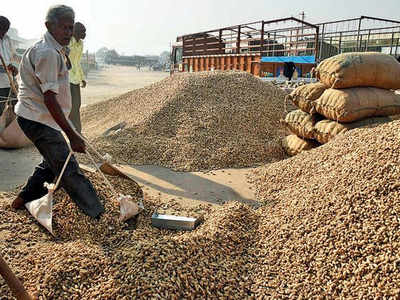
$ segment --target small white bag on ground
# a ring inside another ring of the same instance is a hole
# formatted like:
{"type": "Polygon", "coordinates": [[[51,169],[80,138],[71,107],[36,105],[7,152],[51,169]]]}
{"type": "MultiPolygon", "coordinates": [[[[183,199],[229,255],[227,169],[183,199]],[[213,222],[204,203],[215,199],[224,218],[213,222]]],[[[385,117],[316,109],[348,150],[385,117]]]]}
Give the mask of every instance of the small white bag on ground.
{"type": "Polygon", "coordinates": [[[118,198],[118,201],[120,205],[120,221],[124,222],[125,221],[135,216],[139,213],[139,208],[138,204],[134,202],[132,196],[128,195],[124,195],[120,194],[118,198]]]}
{"type": "Polygon", "coordinates": [[[53,235],[52,224],[53,195],[59,184],[64,173],[68,163],[73,153],[71,150],[67,158],[59,175],[55,184],[51,184],[45,183],[44,186],[48,189],[48,193],[42,197],[38,199],[29,202],[24,205],[34,218],[42,225],[53,235]]]}
{"type": "Polygon", "coordinates": [[[45,186],[48,190],[48,194],[47,194],[39,199],[26,203],[25,206],[32,216],[43,226],[53,235],[52,222],[53,197],[53,195],[55,189],[55,185],[51,184],[45,183],[45,186]]]}

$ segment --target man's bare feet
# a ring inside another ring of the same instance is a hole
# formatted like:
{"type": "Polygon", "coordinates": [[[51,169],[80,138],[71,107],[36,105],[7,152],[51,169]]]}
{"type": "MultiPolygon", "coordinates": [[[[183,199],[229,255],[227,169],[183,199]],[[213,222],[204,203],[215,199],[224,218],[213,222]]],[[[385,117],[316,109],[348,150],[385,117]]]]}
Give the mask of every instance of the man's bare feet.
{"type": "Polygon", "coordinates": [[[20,197],[18,196],[12,203],[12,205],[11,205],[13,209],[21,209],[23,208],[25,203],[24,204],[24,200],[20,197]]]}

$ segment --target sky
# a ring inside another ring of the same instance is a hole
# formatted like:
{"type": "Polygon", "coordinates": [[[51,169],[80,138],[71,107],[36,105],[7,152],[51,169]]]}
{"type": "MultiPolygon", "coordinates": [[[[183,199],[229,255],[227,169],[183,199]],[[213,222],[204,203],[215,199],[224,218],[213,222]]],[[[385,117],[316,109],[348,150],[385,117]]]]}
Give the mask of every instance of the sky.
{"type": "Polygon", "coordinates": [[[63,4],[71,6],[75,11],[75,21],[79,21],[85,24],[87,28],[87,37],[85,41],[85,48],[92,52],[104,47],[115,49],[118,53],[126,55],[141,54],[158,55],[163,51],[169,51],[171,42],[175,42],[176,36],[261,20],[268,20],[293,16],[298,17],[303,10],[305,14],[305,21],[315,23],[341,19],[358,17],[362,15],[400,20],[400,0],[298,0],[294,1],[284,0],[166,0],[66,0],[62,1],[44,0],[1,0],[0,15],[6,16],[11,22],[11,26],[17,29],[21,37],[29,39],[38,39],[45,32],[44,19],[48,8],[55,4],[63,4]]]}

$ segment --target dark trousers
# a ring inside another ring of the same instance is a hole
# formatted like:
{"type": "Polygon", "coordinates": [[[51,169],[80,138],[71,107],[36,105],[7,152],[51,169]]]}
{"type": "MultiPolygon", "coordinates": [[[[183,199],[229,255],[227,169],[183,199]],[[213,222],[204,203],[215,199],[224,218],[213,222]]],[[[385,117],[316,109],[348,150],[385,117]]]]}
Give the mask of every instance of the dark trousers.
{"type": "Polygon", "coordinates": [[[10,88],[0,88],[0,115],[2,114],[6,103],[3,101],[6,101],[8,97],[10,92],[10,88]]]}
{"type": "MultiPolygon", "coordinates": [[[[64,138],[60,132],[43,124],[26,119],[21,117],[17,117],[17,122],[25,134],[33,143],[43,157],[42,162],[37,166],[25,185],[19,195],[26,203],[39,198],[47,194],[47,190],[43,185],[45,182],[52,183],[60,173],[70,151],[68,146],[64,138]]],[[[60,182],[60,186],[65,190],[73,201],[81,208],[83,212],[92,217],[97,217],[104,212],[104,208],[100,202],[93,186],[80,170],[79,165],[74,156],[72,156],[67,166],[60,182]]]]}
{"type": "Polygon", "coordinates": [[[70,89],[71,93],[72,105],[71,112],[69,118],[72,122],[76,130],[80,133],[81,133],[81,121],[80,116],[81,98],[81,94],[80,87],[79,83],[78,85],[70,83],[70,89]]]}

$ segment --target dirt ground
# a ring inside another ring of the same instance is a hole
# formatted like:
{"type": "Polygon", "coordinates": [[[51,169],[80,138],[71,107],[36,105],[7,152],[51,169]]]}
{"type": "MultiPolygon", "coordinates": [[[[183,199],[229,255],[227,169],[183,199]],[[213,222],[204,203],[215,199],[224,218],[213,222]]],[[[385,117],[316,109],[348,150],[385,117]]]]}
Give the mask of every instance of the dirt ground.
{"type": "Polygon", "coordinates": [[[169,76],[169,72],[153,72],[146,69],[142,69],[139,72],[135,67],[117,66],[107,66],[102,69],[90,72],[87,79],[87,87],[81,89],[82,103],[83,106],[103,101],[122,94],[134,89],[141,88],[163,79],[169,76]]]}
{"type": "MultiPolygon", "coordinates": [[[[152,196],[174,199],[180,202],[194,205],[203,202],[218,204],[231,200],[238,200],[250,204],[255,204],[253,192],[246,180],[246,175],[249,169],[235,169],[219,170],[205,173],[201,172],[175,172],[162,167],[152,166],[121,166],[125,172],[142,186],[144,192],[152,196]]],[[[85,89],[81,89],[82,95],[82,106],[102,101],[129,91],[133,89],[140,88],[167,77],[169,74],[165,72],[151,72],[147,70],[137,71],[136,68],[108,66],[102,69],[91,72],[87,79],[88,84],[85,89]]],[[[23,184],[32,172],[35,165],[40,162],[41,157],[33,146],[25,149],[13,150],[0,150],[0,192],[9,191],[23,184]]]]}

